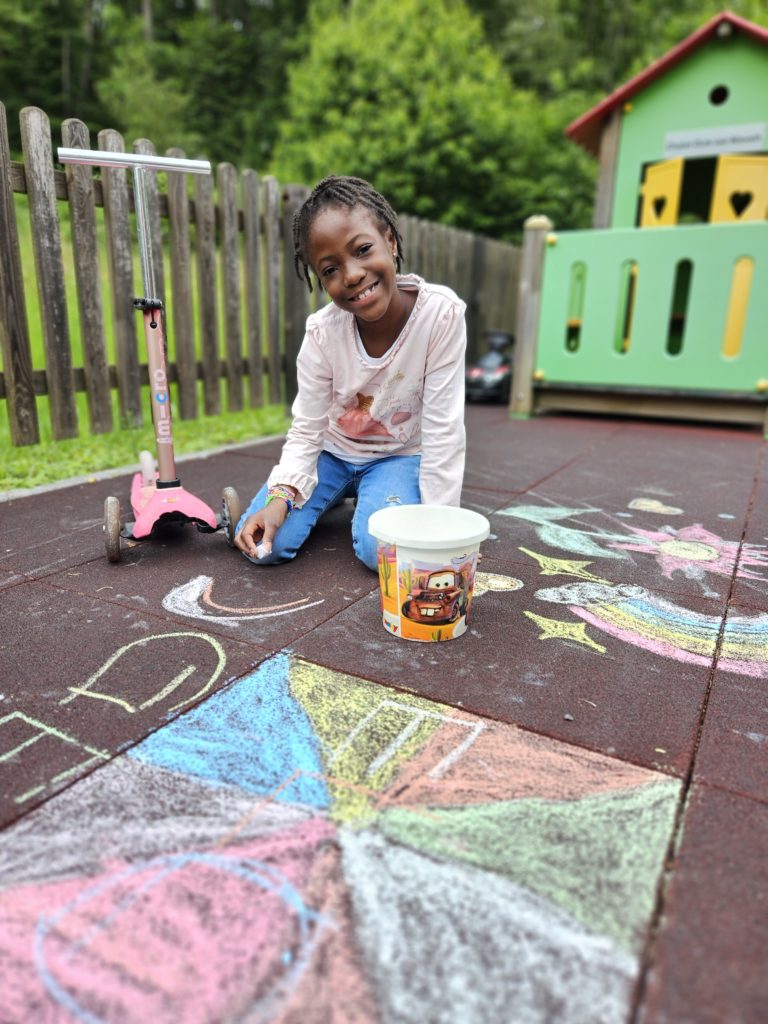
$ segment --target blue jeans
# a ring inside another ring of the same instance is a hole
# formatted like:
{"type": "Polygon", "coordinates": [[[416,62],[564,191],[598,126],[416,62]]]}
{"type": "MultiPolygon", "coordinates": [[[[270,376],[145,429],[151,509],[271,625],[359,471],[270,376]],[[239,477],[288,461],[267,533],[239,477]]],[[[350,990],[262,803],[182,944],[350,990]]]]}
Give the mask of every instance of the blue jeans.
{"type": "MultiPolygon", "coordinates": [[[[349,463],[327,452],[321,452],[317,462],[318,483],[308,501],[299,509],[294,509],[276,535],[271,554],[260,559],[248,558],[257,565],[277,564],[294,558],[322,515],[348,497],[356,497],[356,505],[352,523],[352,541],[355,554],[370,569],[377,571],[377,540],[368,533],[368,520],[372,513],[389,505],[420,504],[419,475],[421,456],[393,456],[360,465],[349,463]]],[[[248,516],[262,508],[267,497],[267,484],[263,485],[241,517],[237,527],[239,531],[248,516]]]]}

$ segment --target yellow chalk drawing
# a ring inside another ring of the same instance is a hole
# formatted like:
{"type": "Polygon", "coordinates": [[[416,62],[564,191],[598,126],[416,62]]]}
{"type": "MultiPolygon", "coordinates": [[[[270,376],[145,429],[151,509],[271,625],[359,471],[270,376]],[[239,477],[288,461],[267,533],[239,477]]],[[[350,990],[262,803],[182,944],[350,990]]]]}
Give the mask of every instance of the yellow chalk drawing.
{"type": "Polygon", "coordinates": [[[524,614],[536,623],[542,631],[537,639],[561,639],[570,640],[584,645],[593,649],[602,654],[606,653],[606,647],[594,641],[586,634],[586,623],[573,623],[566,621],[552,619],[538,615],[525,609],[524,614]]]}
{"type": "Polygon", "coordinates": [[[56,773],[44,783],[40,784],[13,798],[15,803],[22,803],[44,791],[50,786],[55,786],[65,781],[70,777],[80,773],[96,762],[109,760],[111,756],[108,752],[99,750],[74,738],[67,734],[21,712],[13,712],[0,719],[0,728],[19,721],[29,726],[34,731],[31,736],[0,753],[0,763],[18,758],[23,752],[42,740],[49,739],[78,748],[91,756],[64,771],[56,773]]]}
{"type": "Polygon", "coordinates": [[[478,571],[475,575],[473,592],[475,599],[490,591],[496,592],[513,591],[523,588],[523,583],[520,579],[495,573],[487,573],[478,571]]]}
{"type": "Polygon", "coordinates": [[[328,788],[333,800],[332,815],[336,821],[365,827],[378,815],[377,795],[389,786],[401,767],[424,746],[436,730],[447,725],[456,729],[456,745],[429,772],[430,778],[439,778],[462,756],[486,727],[486,723],[475,718],[461,718],[458,713],[441,713],[433,702],[413,695],[395,694],[383,698],[372,708],[370,683],[296,659],[290,669],[290,689],[312,721],[313,729],[321,744],[328,788]]]}
{"type": "Polygon", "coordinates": [[[587,572],[585,567],[591,564],[591,561],[559,559],[539,554],[521,546],[520,550],[538,562],[541,567],[541,575],[569,575],[599,583],[609,583],[609,581],[587,572]]]}
{"type": "Polygon", "coordinates": [[[93,686],[115,663],[121,657],[134,647],[145,645],[153,641],[192,638],[205,641],[212,646],[217,656],[217,665],[205,685],[187,698],[172,706],[167,713],[171,713],[197,700],[210,690],[222,672],[226,663],[226,657],[222,645],[215,639],[203,633],[187,631],[145,637],[132,642],[120,648],[81,686],[69,686],[70,695],[61,700],[59,704],[64,705],[81,696],[113,703],[128,713],[132,714],[157,704],[171,694],[198,670],[195,665],[188,665],[155,694],[138,705],[116,695],[93,690],[93,686]]]}

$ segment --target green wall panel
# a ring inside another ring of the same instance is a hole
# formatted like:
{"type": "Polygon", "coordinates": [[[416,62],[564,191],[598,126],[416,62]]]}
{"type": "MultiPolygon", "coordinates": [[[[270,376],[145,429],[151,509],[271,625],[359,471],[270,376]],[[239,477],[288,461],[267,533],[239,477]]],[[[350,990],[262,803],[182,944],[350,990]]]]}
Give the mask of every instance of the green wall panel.
{"type": "Polygon", "coordinates": [[[672,228],[566,232],[553,236],[556,242],[546,249],[536,365],[548,382],[616,387],[625,386],[745,393],[756,393],[759,382],[768,378],[768,223],[756,222],[746,224],[698,225],[672,228]],[[622,328],[626,319],[626,285],[632,265],[636,268],[629,348],[623,351],[622,328]],[[749,290],[734,298],[732,284],[737,261],[747,259],[749,290]],[[732,357],[723,354],[728,317],[739,338],[739,349],[732,357]]]}

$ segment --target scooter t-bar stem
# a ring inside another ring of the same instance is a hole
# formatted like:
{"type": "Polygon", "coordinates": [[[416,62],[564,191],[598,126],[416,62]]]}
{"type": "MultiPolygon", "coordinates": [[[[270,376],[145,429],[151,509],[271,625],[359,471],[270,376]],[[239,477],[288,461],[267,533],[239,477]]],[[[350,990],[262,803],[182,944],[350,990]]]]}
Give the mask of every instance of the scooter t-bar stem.
{"type": "Polygon", "coordinates": [[[79,164],[117,168],[132,168],[139,167],[159,171],[171,171],[204,174],[211,174],[211,165],[209,161],[148,155],[58,147],[58,158],[61,163],[79,164]]]}

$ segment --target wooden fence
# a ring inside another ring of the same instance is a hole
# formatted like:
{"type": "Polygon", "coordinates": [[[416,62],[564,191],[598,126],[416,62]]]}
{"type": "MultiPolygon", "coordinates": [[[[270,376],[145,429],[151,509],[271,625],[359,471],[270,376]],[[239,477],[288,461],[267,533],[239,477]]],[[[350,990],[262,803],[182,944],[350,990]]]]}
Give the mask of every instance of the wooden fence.
{"type": "MultiPolygon", "coordinates": [[[[133,196],[128,171],[72,165],[57,171],[49,120],[42,110],[28,106],[20,114],[23,162],[11,160],[4,105],[0,102],[0,348],[3,370],[0,374],[0,399],[5,399],[13,445],[36,444],[40,439],[37,396],[48,395],[52,435],[56,440],[79,436],[76,393],[86,393],[90,432],[102,433],[114,430],[113,393],[118,392],[119,426],[141,425],[144,420],[142,386],[148,383],[147,367],[140,359],[138,320],[133,306],[136,242],[132,225],[133,196]],[[14,193],[27,195],[34,257],[36,299],[23,275],[14,193]],[[72,345],[60,216],[60,203],[67,203],[80,338],[72,345]],[[45,366],[34,366],[27,304],[38,302],[45,366]],[[81,365],[74,366],[73,351],[82,352],[81,365]],[[100,272],[106,256],[106,282],[100,272]]],[[[165,302],[169,341],[169,377],[174,386],[174,414],[188,419],[222,412],[222,382],[228,411],[293,400],[296,389],[295,363],[307,315],[323,297],[310,293],[293,271],[292,215],[309,191],[304,186],[280,186],[276,179],[221,163],[211,176],[170,174],[164,192],[153,174],[147,175],[151,242],[158,295],[165,302]]],[[[515,246],[404,215],[400,223],[409,271],[450,286],[468,303],[469,356],[476,356],[485,330],[514,331],[519,251],[515,246]]],[[[115,130],[102,130],[94,147],[85,123],[72,118],[62,124],[61,146],[126,152],[124,139],[115,130]]],[[[133,152],[155,154],[151,141],[134,141],[133,152]]],[[[185,156],[181,150],[171,149],[168,156],[185,156]]]]}

